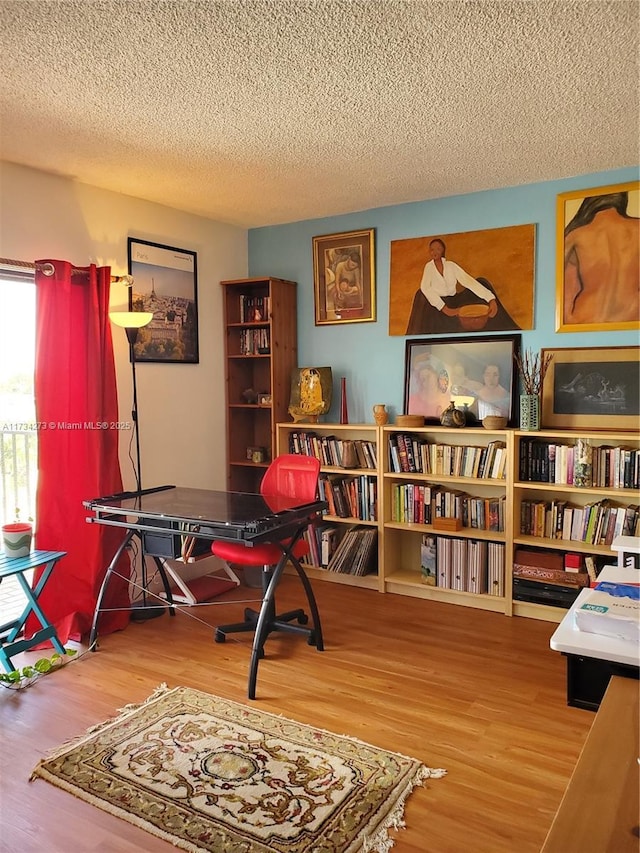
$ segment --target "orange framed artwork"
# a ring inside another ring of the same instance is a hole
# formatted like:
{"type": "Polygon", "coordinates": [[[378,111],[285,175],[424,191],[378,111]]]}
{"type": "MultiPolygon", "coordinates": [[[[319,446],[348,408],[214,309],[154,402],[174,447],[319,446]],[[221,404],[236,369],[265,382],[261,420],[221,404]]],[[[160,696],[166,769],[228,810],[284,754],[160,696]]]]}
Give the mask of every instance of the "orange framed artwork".
{"type": "Polygon", "coordinates": [[[535,224],[448,234],[433,233],[429,236],[390,241],[390,280],[389,335],[448,334],[476,332],[515,331],[533,328],[535,235],[535,224]]]}
{"type": "Polygon", "coordinates": [[[561,332],[634,330],[640,328],[640,296],[638,286],[640,275],[640,182],[627,183],[565,193],[557,197],[557,222],[556,331],[561,332]]]}

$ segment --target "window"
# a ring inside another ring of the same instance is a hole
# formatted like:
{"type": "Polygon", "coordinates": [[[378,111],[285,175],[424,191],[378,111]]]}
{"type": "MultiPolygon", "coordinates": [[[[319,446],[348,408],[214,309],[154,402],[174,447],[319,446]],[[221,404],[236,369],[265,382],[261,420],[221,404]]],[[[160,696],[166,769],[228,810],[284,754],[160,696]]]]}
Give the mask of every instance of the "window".
{"type": "Polygon", "coordinates": [[[35,518],[35,494],[37,479],[37,432],[35,422],[34,377],[35,351],[35,284],[33,271],[28,271],[0,268],[0,523],[14,521],[18,509],[20,520],[35,518]]]}

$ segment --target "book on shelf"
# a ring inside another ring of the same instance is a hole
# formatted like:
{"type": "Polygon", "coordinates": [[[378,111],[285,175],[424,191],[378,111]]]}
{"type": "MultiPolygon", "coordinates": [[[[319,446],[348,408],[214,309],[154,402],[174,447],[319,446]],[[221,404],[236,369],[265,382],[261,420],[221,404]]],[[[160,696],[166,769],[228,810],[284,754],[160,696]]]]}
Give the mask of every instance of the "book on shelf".
{"type": "Polygon", "coordinates": [[[501,597],[504,596],[505,556],[505,546],[503,543],[487,542],[487,549],[488,579],[488,594],[501,597]]]}
{"type": "Polygon", "coordinates": [[[488,542],[481,540],[469,540],[467,548],[468,552],[468,568],[466,578],[465,590],[472,593],[481,594],[487,593],[488,589],[488,542]]]}
{"type": "Polygon", "coordinates": [[[337,546],[338,538],[338,528],[334,526],[323,526],[319,528],[320,538],[320,565],[326,569],[337,546]]]}
{"type": "Polygon", "coordinates": [[[567,586],[585,587],[589,585],[589,576],[587,572],[572,572],[562,569],[551,569],[542,567],[514,564],[513,565],[513,576],[539,582],[567,586]]]}
{"type": "Polygon", "coordinates": [[[421,578],[424,583],[431,586],[437,586],[437,560],[436,537],[430,534],[423,534],[421,542],[421,550],[420,554],[421,564],[421,578]]]}

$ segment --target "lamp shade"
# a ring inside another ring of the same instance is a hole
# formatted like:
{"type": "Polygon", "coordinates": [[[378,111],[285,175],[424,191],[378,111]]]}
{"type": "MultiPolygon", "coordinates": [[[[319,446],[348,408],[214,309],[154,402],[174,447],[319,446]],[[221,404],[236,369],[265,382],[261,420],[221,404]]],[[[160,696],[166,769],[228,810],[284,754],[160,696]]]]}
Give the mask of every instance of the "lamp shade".
{"type": "Polygon", "coordinates": [[[110,312],[109,316],[111,321],[116,325],[125,329],[140,328],[149,324],[153,318],[152,312],[110,312]]]}

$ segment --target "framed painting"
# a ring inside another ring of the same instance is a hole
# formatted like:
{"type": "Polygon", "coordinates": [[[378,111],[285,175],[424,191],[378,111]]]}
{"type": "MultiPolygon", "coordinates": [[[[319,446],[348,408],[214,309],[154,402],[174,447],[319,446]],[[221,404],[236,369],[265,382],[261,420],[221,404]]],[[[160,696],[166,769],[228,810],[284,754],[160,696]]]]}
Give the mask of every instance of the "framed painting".
{"type": "Polygon", "coordinates": [[[543,383],[542,396],[542,428],[623,430],[637,429],[640,415],[640,347],[636,346],[618,347],[542,349],[542,358],[549,352],[553,356],[543,383]]]}
{"type": "Polygon", "coordinates": [[[467,232],[444,234],[390,241],[389,335],[457,334],[507,332],[533,328],[534,306],[535,224],[522,225],[467,232]]]}
{"type": "Polygon", "coordinates": [[[129,296],[129,307],[131,311],[144,311],[153,313],[153,319],[148,325],[140,329],[135,347],[136,362],[199,363],[197,292],[197,257],[195,252],[129,237],[128,242],[128,269],[134,280],[129,296]]]}
{"type": "Polygon", "coordinates": [[[315,324],[320,325],[375,321],[376,317],[375,282],[374,229],[313,237],[315,324]]]}
{"type": "Polygon", "coordinates": [[[499,336],[476,336],[468,338],[414,339],[406,341],[404,395],[404,413],[424,416],[427,423],[440,422],[441,413],[453,402],[468,413],[467,422],[480,421],[491,415],[506,417],[510,426],[516,425],[515,353],[520,351],[520,334],[499,336]]]}
{"type": "Polygon", "coordinates": [[[640,301],[638,283],[640,276],[640,181],[566,193],[557,197],[556,292],[556,328],[558,332],[611,331],[640,328],[640,301]]]}

